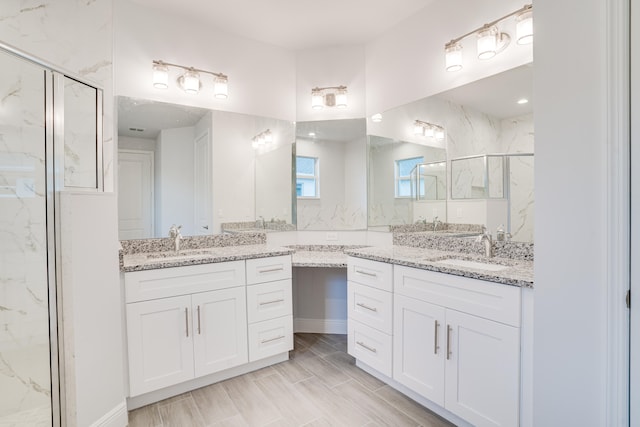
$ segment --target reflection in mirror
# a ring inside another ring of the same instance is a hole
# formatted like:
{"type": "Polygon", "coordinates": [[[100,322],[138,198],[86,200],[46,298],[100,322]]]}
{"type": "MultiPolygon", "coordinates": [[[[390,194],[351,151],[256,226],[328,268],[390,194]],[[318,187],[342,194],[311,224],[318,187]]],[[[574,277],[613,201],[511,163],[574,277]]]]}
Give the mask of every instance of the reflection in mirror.
{"type": "Polygon", "coordinates": [[[307,122],[297,122],[296,127],[296,166],[297,230],[351,230],[366,229],[367,224],[366,183],[366,119],[349,119],[307,122]]]}
{"type": "Polygon", "coordinates": [[[97,99],[98,93],[97,89],[65,76],[64,81],[64,186],[89,189],[94,189],[98,187],[98,124],[97,99]]]}
{"type": "Polygon", "coordinates": [[[446,168],[443,163],[446,159],[446,151],[442,148],[370,135],[368,146],[369,165],[368,224],[370,229],[386,230],[389,225],[411,224],[417,221],[432,221],[434,217],[445,218],[446,214],[446,168]],[[417,170],[420,170],[420,180],[417,179],[417,170]]]}
{"type": "Polygon", "coordinates": [[[172,224],[182,225],[182,235],[203,235],[220,233],[223,223],[243,224],[255,228],[258,208],[271,218],[291,223],[291,152],[294,140],[294,125],[290,122],[247,115],[123,97],[118,98],[119,235],[121,239],[160,237],[166,237],[172,224]],[[274,140],[269,147],[253,148],[251,139],[269,128],[274,140]],[[275,160],[279,151],[288,152],[284,163],[275,160]],[[270,198],[274,199],[273,208],[258,204],[270,198]],[[263,155],[271,160],[257,160],[263,155]],[[262,192],[258,198],[256,190],[262,192]],[[275,183],[267,182],[273,178],[275,183]],[[286,183],[282,176],[287,176],[286,183]]]}
{"type": "MultiPolygon", "coordinates": [[[[449,192],[446,211],[446,221],[451,224],[475,224],[486,225],[493,234],[500,225],[511,233],[513,240],[531,242],[533,238],[533,162],[534,142],[532,92],[532,63],[384,112],[382,123],[369,122],[368,133],[391,140],[400,140],[434,145],[436,141],[424,134],[414,135],[413,124],[416,120],[437,124],[445,129],[446,137],[446,156],[449,162],[449,192]],[[499,201],[509,207],[505,215],[496,215],[494,210],[487,206],[486,200],[499,201]],[[493,157],[493,152],[502,154],[493,157]]],[[[369,194],[376,194],[378,182],[370,177],[369,194]]],[[[410,217],[405,216],[399,221],[416,222],[422,218],[414,216],[410,217]]],[[[369,210],[370,225],[379,225],[380,221],[376,222],[370,219],[378,212],[369,210]]],[[[430,221],[433,215],[428,213],[423,217],[430,221]]]]}
{"type": "Polygon", "coordinates": [[[292,182],[294,171],[292,163],[292,144],[275,146],[256,149],[255,166],[255,197],[257,226],[272,230],[295,230],[294,202],[291,190],[293,186],[292,182]]]}

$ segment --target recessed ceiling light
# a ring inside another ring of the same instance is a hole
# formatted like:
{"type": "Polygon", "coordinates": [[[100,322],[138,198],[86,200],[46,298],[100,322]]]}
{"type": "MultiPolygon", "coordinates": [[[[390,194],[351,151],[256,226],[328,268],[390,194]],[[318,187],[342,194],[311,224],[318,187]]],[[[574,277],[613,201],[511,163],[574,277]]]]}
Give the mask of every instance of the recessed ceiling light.
{"type": "Polygon", "coordinates": [[[309,132],[308,135],[310,137],[314,137],[317,135],[313,132],[309,132]]]}
{"type": "Polygon", "coordinates": [[[528,99],[524,98],[517,100],[517,103],[521,105],[523,104],[527,104],[529,102],[528,99]]]}

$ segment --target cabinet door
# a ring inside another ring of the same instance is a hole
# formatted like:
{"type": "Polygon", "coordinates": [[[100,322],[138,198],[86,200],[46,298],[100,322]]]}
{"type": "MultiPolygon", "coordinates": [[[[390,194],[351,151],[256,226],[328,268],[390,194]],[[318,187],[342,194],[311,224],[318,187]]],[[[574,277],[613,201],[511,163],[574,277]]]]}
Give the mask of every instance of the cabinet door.
{"type": "Polygon", "coordinates": [[[176,297],[126,304],[130,387],[130,396],[135,396],[191,379],[194,375],[192,333],[190,314],[191,296],[180,296],[176,297]]]}
{"type": "Polygon", "coordinates": [[[439,405],[444,406],[445,362],[445,308],[418,300],[395,294],[394,308],[393,379],[439,405]]]}
{"type": "Polygon", "coordinates": [[[450,351],[445,370],[446,383],[445,408],[479,427],[488,426],[517,426],[519,417],[519,363],[520,359],[519,340],[519,328],[484,319],[452,310],[446,310],[446,336],[445,345],[450,351]]]}
{"type": "Polygon", "coordinates": [[[243,364],[248,362],[247,337],[247,325],[245,295],[245,287],[237,287],[223,290],[201,293],[192,295],[193,316],[195,372],[196,377],[209,374],[243,364]]]}

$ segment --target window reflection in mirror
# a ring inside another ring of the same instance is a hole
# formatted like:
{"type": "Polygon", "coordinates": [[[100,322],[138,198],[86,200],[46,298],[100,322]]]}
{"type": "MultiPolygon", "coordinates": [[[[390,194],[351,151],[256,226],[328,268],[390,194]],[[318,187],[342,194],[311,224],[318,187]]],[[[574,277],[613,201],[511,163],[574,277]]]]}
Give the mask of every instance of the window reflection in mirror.
{"type": "Polygon", "coordinates": [[[297,202],[297,230],[351,230],[366,229],[367,224],[366,183],[366,119],[347,119],[307,122],[297,122],[296,127],[296,153],[298,161],[296,191],[298,195],[297,202]]]}

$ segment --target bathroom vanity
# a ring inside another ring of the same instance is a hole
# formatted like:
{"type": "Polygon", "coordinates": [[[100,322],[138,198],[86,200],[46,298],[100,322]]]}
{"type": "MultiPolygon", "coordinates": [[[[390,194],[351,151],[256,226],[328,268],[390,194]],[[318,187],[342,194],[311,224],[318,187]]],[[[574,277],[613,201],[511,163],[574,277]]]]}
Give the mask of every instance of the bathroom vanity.
{"type": "Polygon", "coordinates": [[[521,348],[528,349],[531,337],[526,310],[532,296],[527,292],[533,285],[531,262],[458,254],[426,249],[395,246],[388,248],[371,248],[348,251],[348,352],[356,358],[358,366],[458,425],[491,426],[510,426],[527,425],[520,420],[527,412],[530,385],[528,368],[522,362],[521,348]]]}
{"type": "Polygon", "coordinates": [[[171,251],[134,252],[122,255],[121,276],[125,299],[129,393],[128,408],[132,409],[288,359],[288,351],[293,348],[292,289],[291,249],[266,247],[263,243],[246,245],[204,247],[193,249],[184,249],[178,253],[171,251]]]}

